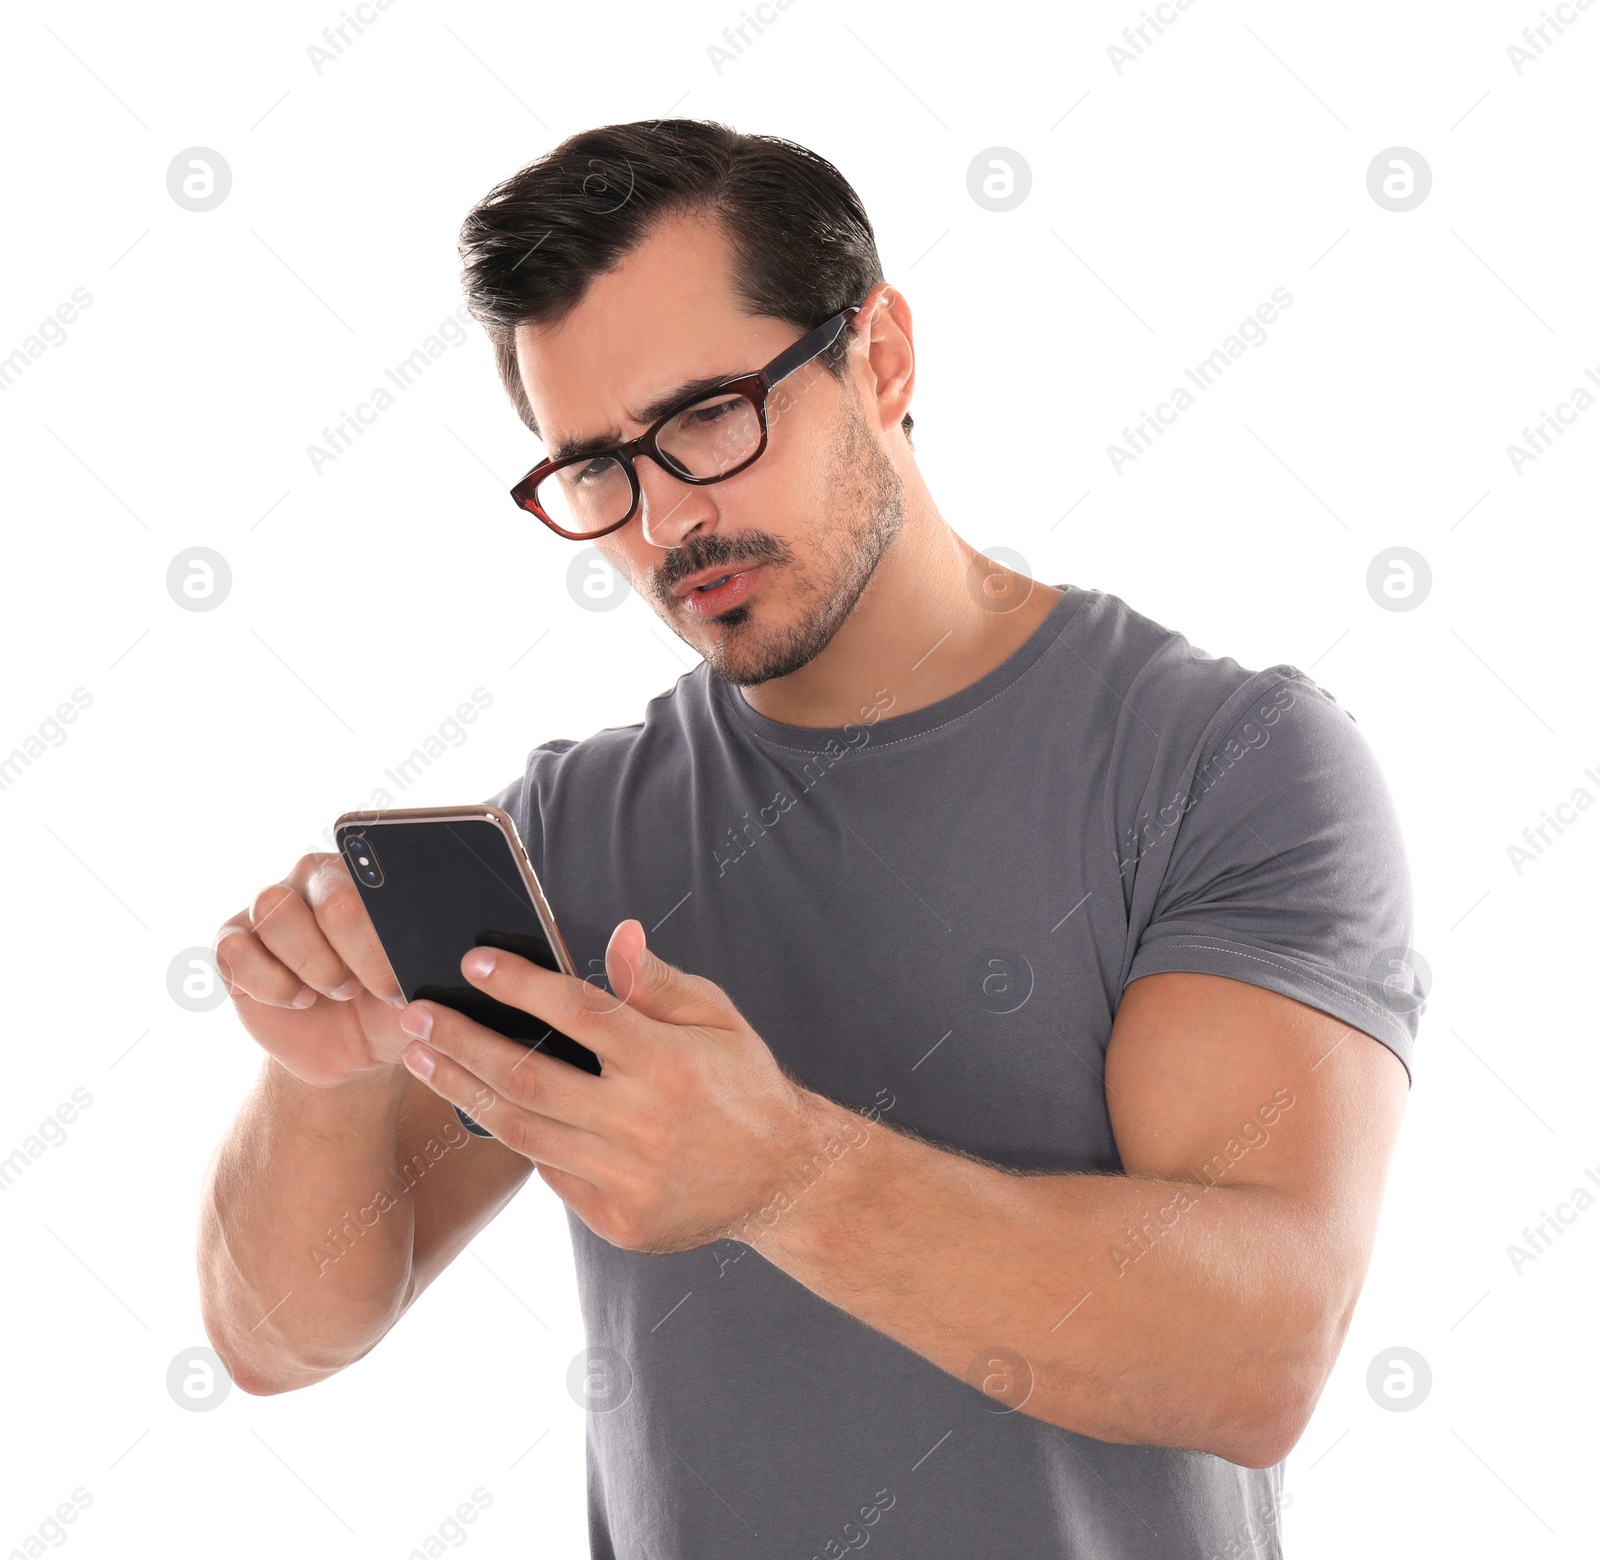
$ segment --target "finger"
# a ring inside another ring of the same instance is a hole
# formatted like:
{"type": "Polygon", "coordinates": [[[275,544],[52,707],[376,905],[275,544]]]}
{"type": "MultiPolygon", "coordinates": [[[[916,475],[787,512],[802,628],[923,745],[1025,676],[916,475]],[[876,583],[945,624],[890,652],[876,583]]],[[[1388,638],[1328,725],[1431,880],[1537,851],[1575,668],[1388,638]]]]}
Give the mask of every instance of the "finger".
{"type": "Polygon", "coordinates": [[[589,1073],[502,1036],[449,1007],[429,1001],[409,1003],[398,1015],[399,1026],[407,1036],[425,1041],[429,1049],[451,1059],[513,1105],[586,1130],[598,1128],[604,1107],[599,1080],[589,1073]]]}
{"type": "Polygon", "coordinates": [[[348,1000],[358,992],[361,984],[324,937],[309,906],[293,888],[282,881],[263,888],[253,900],[248,913],[249,926],[263,947],[307,986],[335,1000],[348,1000]]]}
{"type": "Polygon", "coordinates": [[[462,957],[461,970],[471,984],[499,1001],[539,1018],[559,1032],[592,1049],[605,1064],[629,1065],[630,1060],[642,1054],[648,1041],[642,1017],[603,988],[545,968],[532,961],[500,949],[478,945],[462,957]]]}
{"type": "Polygon", "coordinates": [[[347,968],[368,991],[398,1007],[405,999],[343,856],[325,854],[303,858],[297,873],[308,866],[298,886],[315,919],[319,933],[347,968]]]}
{"type": "Polygon", "coordinates": [[[457,1106],[504,1145],[541,1166],[550,1165],[579,1177],[594,1174],[604,1145],[597,1135],[520,1107],[473,1072],[429,1044],[414,1040],[402,1056],[407,1069],[436,1093],[457,1106]]]}
{"type": "Polygon", "coordinates": [[[577,1175],[540,1162],[534,1171],[592,1231],[603,1216],[606,1205],[598,1186],[577,1175]]]}
{"type": "Polygon", "coordinates": [[[629,919],[619,924],[611,936],[606,955],[608,977],[614,990],[627,993],[627,1005],[645,1017],[672,1024],[724,1027],[737,1019],[737,1011],[728,997],[715,983],[683,971],[663,961],[648,948],[642,923],[629,919]]]}
{"type": "Polygon", "coordinates": [[[251,912],[245,909],[233,917],[220,928],[213,942],[212,957],[229,996],[242,997],[274,1007],[305,1008],[316,1002],[317,992],[267,950],[250,928],[251,912]]]}

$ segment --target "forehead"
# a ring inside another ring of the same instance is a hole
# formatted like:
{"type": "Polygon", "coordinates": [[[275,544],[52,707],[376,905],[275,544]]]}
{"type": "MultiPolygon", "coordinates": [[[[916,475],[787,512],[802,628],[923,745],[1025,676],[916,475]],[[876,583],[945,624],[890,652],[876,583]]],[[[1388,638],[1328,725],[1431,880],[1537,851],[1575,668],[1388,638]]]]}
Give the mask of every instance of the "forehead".
{"type": "Polygon", "coordinates": [[[787,345],[795,332],[784,322],[744,312],[732,288],[732,249],[717,223],[702,217],[680,217],[663,222],[615,269],[595,278],[579,302],[558,325],[521,325],[515,335],[517,358],[525,390],[547,450],[569,441],[630,434],[642,423],[632,414],[685,381],[754,370],[787,345]]]}

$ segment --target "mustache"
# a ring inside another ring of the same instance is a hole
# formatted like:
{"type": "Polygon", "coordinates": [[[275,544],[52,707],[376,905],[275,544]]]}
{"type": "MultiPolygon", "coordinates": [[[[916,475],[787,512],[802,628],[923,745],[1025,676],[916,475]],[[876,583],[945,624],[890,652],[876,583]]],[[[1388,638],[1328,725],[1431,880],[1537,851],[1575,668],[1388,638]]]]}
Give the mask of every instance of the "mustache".
{"type": "Polygon", "coordinates": [[[789,561],[792,551],[780,537],[758,530],[747,530],[730,537],[715,534],[693,538],[669,552],[666,559],[654,572],[651,579],[651,592],[663,600],[670,600],[678,584],[688,577],[708,568],[741,567],[761,563],[780,563],[789,561]]]}

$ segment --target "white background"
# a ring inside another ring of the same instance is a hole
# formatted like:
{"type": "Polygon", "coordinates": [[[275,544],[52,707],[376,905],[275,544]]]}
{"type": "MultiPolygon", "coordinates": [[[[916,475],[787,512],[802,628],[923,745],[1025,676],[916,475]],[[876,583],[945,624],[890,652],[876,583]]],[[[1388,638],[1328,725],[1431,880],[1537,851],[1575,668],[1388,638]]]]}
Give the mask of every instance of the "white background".
{"type": "Polygon", "coordinates": [[[167,968],[288,866],[479,687],[493,704],[404,801],[481,800],[515,776],[536,742],[630,722],[690,659],[636,598],[610,614],[582,610],[564,583],[571,549],[519,517],[504,491],[541,453],[509,409],[477,327],[320,475],[306,450],[459,306],[454,234],[489,186],[579,128],[676,112],[793,137],[834,160],[861,193],[918,326],[917,456],[947,519],[976,545],[1020,552],[1038,578],[1110,590],[1215,655],[1304,667],[1354,715],[1382,762],[1406,828],[1433,991],[1374,1261],[1341,1361],[1286,1474],[1291,1554],[1574,1555],[1590,1535],[1600,1207],[1518,1274],[1506,1248],[1600,1166],[1591,970],[1600,811],[1589,810],[1518,874],[1506,848],[1600,768],[1590,653],[1599,407],[1518,474],[1506,447],[1600,367],[1595,296],[1594,105],[1600,6],[1584,12],[1518,75],[1506,53],[1538,5],[1279,7],[1199,0],[1119,74],[1106,54],[1139,5],[995,6],[944,18],[920,5],[797,0],[720,73],[708,57],[739,2],[559,8],[398,0],[319,73],[308,56],[340,5],[13,6],[4,15],[2,357],[80,286],[94,302],[0,397],[7,579],[0,753],[19,745],[78,687],[93,703],[0,797],[8,1003],[0,1157],[81,1087],[93,1103],[4,1190],[3,1552],[81,1485],[93,1502],[66,1532],[72,1554],[120,1555],[157,1538],[175,1554],[407,1555],[477,1488],[493,1497],[467,1538],[472,1554],[573,1555],[583,1551],[582,1415],[564,1381],[583,1339],[561,1206],[535,1181],[368,1358],[314,1390],[184,1413],[165,1390],[168,1362],[203,1341],[192,1261],[197,1194],[207,1160],[259,1064],[229,1005],[196,1015],[167,995],[167,968]],[[1268,336],[1120,475],[1106,449],[1279,286],[1294,296],[1268,336]],[[1430,1362],[1432,1392],[1411,1412],[1385,1412],[1366,1391],[1368,1362],[1399,1345],[1430,1362]],[[1366,590],[1368,563],[1398,545],[1428,560],[1433,589],[1415,611],[1385,611],[1366,590]],[[181,611],[164,584],[171,561],[198,546],[228,560],[232,591],[215,611],[181,611]],[[985,211],[966,188],[972,159],[993,146],[1021,154],[1033,189],[1014,211],[985,211]],[[1431,165],[1429,198],[1400,214],[1368,195],[1367,165],[1398,145],[1431,165]],[[229,198],[201,214],[168,196],[167,165],[197,145],[231,166],[229,198]]]}

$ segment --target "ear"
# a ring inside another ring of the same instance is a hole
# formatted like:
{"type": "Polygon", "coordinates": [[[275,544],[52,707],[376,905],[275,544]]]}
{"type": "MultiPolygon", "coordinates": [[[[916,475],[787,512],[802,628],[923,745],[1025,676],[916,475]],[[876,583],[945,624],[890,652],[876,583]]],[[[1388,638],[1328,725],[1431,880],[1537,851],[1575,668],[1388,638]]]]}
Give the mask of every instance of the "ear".
{"type": "Polygon", "coordinates": [[[914,392],[915,364],[912,315],[903,293],[885,283],[871,291],[859,316],[859,330],[866,340],[865,359],[870,376],[868,390],[875,404],[877,422],[886,432],[899,425],[909,410],[914,392]]]}

